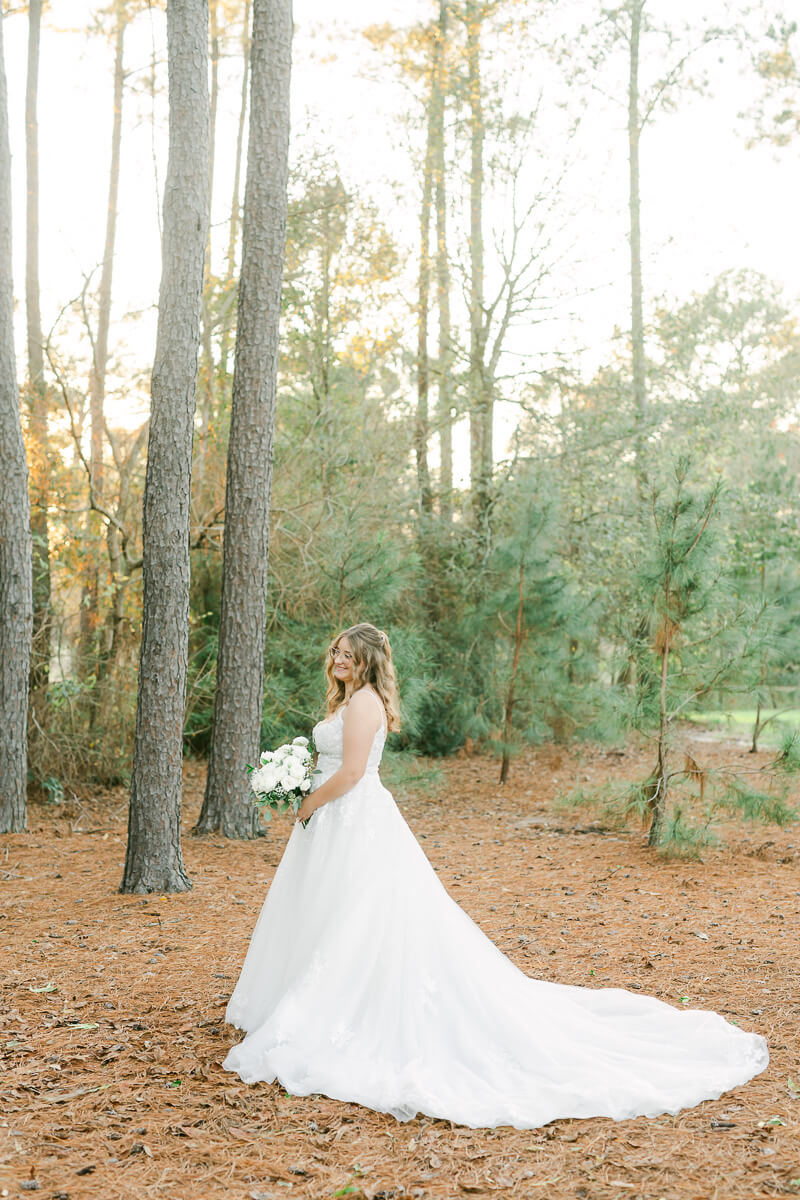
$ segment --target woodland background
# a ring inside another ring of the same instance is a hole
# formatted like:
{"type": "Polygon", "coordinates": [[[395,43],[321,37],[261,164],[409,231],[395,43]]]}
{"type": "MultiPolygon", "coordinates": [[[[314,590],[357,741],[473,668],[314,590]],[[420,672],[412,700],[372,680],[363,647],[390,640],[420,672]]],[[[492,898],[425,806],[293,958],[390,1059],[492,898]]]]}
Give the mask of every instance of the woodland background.
{"type": "MultiPolygon", "coordinates": [[[[505,777],[522,746],[549,740],[618,742],[633,728],[652,739],[654,770],[623,803],[661,811],[653,838],[690,845],[709,818],[702,804],[693,825],[665,806],[675,789],[697,784],[691,762],[669,760],[678,721],[729,713],[793,764],[800,650],[800,564],[798,560],[798,300],[785,285],[742,265],[736,246],[724,246],[728,267],[699,290],[660,296],[648,289],[648,271],[669,250],[647,226],[647,142],[688,104],[719,103],[718,78],[739,77],[744,104],[731,92],[730,120],[741,130],[743,183],[751,148],[769,144],[778,160],[794,161],[800,124],[800,36],[789,12],[742,5],[556,4],[543,0],[445,0],[420,6],[411,21],[350,27],[337,50],[336,28],[304,27],[303,55],[351,54],[365,93],[392,109],[383,133],[406,162],[402,181],[380,176],[381,145],[352,147],[352,155],[377,161],[374,188],[356,186],[323,118],[292,133],[270,513],[263,747],[307,731],[320,713],[322,655],[332,634],[356,620],[372,620],[391,635],[406,719],[394,751],[439,757],[477,748],[496,754],[505,777]],[[604,210],[628,283],[604,287],[608,247],[586,244],[604,210]],[[592,178],[590,148],[600,139],[620,149],[624,170],[592,178]],[[588,291],[598,293],[606,329],[581,328],[581,306],[588,291]]],[[[153,306],[132,310],[117,264],[136,245],[137,227],[119,221],[121,168],[132,144],[137,174],[153,174],[153,212],[159,212],[167,118],[164,14],[156,4],[117,0],[110,6],[73,9],[9,6],[5,33],[40,14],[42,42],[99,38],[107,56],[107,144],[93,148],[107,163],[107,217],[96,259],[79,265],[48,326],[40,315],[39,231],[31,201],[37,151],[36,86],[28,37],[27,216],[15,214],[19,254],[25,243],[25,298],[17,308],[24,435],[30,474],[34,601],[28,764],[30,788],[56,802],[80,786],[128,784],[132,769],[142,617],[142,505],[149,431],[147,405],[153,306]]],[[[210,218],[207,230],[190,508],[191,583],[184,751],[203,758],[209,750],[214,705],[247,136],[251,14],[249,0],[210,0],[210,218]]],[[[782,819],[779,794],[720,778],[711,802],[782,819]]],[[[702,195],[704,179],[686,176],[686,187],[702,195]]],[[[794,252],[795,230],[785,229],[787,257],[794,252]]]]}

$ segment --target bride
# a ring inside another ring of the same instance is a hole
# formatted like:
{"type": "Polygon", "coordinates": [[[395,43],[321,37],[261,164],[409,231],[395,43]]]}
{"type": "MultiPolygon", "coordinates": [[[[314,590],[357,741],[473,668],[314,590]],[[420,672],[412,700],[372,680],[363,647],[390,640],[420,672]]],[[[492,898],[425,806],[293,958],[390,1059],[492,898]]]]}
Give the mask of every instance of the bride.
{"type": "Polygon", "coordinates": [[[617,1119],[677,1111],[741,1085],[766,1067],[769,1055],[764,1038],[743,1031],[711,1011],[676,1009],[656,999],[613,988],[597,990],[530,979],[505,957],[447,894],[378,774],[387,732],[399,726],[395,678],[388,636],[370,624],[357,624],[334,639],[327,663],[327,718],[314,727],[319,781],[304,801],[255,928],[240,977],[227,1008],[226,1019],[247,1033],[222,1064],[248,1082],[278,1080],[293,1095],[319,1093],[408,1119],[419,1113],[469,1126],[534,1128],[557,1118],[607,1116],[617,1119]]]}

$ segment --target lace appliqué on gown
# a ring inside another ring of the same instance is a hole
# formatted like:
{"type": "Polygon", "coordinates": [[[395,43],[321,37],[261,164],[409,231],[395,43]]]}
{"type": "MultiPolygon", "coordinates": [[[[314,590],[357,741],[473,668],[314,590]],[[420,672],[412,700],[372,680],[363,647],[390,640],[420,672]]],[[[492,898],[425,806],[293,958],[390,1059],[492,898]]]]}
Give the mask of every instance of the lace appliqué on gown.
{"type": "MultiPolygon", "coordinates": [[[[675,1008],[653,998],[616,989],[588,989],[530,979],[506,958],[447,894],[378,774],[386,730],[375,734],[364,776],[350,792],[317,810],[306,827],[294,827],[262,909],[225,1018],[248,1034],[222,1064],[248,1082],[279,1080],[293,1094],[320,1093],[408,1119],[420,1112],[478,1128],[507,1124],[530,1129],[557,1118],[672,1113],[741,1085],[768,1065],[765,1039],[732,1026],[716,1013],[675,1008]]],[[[342,765],[342,710],[315,728],[320,783],[342,765]]]]}

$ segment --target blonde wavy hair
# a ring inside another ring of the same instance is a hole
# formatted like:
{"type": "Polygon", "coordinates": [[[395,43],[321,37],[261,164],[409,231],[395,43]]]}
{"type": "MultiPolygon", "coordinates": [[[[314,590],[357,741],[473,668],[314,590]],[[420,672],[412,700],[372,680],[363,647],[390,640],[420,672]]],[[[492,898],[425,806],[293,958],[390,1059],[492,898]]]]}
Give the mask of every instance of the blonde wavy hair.
{"type": "Polygon", "coordinates": [[[333,672],[334,661],[332,655],[342,638],[347,638],[353,657],[354,692],[367,685],[374,689],[384,706],[389,731],[399,730],[401,723],[396,675],[393,664],[391,648],[387,634],[369,623],[359,623],[342,631],[331,643],[326,658],[327,696],[327,717],[331,716],[344,704],[346,691],[344,683],[337,679],[333,672]]]}

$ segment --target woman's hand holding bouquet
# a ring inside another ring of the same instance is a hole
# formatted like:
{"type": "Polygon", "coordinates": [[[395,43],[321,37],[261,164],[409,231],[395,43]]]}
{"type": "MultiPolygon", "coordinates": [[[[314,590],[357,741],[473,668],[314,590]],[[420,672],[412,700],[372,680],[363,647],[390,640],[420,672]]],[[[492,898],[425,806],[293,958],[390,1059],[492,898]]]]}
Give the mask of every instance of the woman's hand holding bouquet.
{"type": "Polygon", "coordinates": [[[291,811],[296,815],[310,789],[314,772],[312,751],[309,747],[309,740],[304,737],[299,737],[273,751],[264,751],[260,757],[260,765],[255,768],[250,767],[250,784],[264,820],[269,821],[274,813],[291,811]]]}

